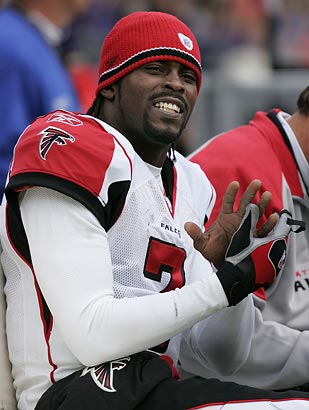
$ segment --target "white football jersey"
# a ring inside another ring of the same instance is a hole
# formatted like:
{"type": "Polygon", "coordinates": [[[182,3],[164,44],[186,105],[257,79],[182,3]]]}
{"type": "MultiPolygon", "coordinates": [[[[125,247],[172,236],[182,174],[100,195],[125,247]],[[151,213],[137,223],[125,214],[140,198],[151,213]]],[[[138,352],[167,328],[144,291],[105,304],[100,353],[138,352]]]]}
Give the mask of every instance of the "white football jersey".
{"type": "MultiPolygon", "coordinates": [[[[94,223],[107,234],[113,277],[113,298],[118,299],[133,298],[169,292],[201,279],[200,272],[193,267],[197,253],[193,248],[192,240],[184,230],[184,223],[191,220],[203,229],[204,223],[209,216],[215,200],[215,194],[211,185],[198,165],[191,163],[176,152],[173,162],[168,156],[162,170],[157,170],[142,161],[126,138],[106,124],[89,116],[77,115],[63,111],[58,111],[39,118],[24,131],[15,148],[7,192],[8,203],[3,202],[1,220],[1,240],[3,244],[2,262],[6,277],[5,291],[8,304],[7,323],[10,356],[13,366],[13,376],[20,408],[29,410],[50,384],[85,366],[74,353],[69,341],[64,337],[65,327],[60,321],[71,314],[63,308],[59,321],[55,321],[52,312],[57,310],[57,301],[46,300],[43,280],[38,275],[39,269],[34,268],[33,257],[21,218],[19,203],[28,187],[44,187],[62,194],[77,202],[94,216],[94,223]]],[[[48,272],[49,280],[54,276],[59,292],[59,305],[61,292],[66,288],[65,277],[59,278],[59,271],[65,263],[66,252],[71,252],[70,243],[62,243],[60,237],[47,254],[46,269],[55,269],[48,272]]],[[[145,335],[145,348],[151,348],[160,341],[159,351],[171,355],[177,363],[178,343],[177,336],[164,344],[154,326],[153,334],[145,335]]],[[[228,304],[218,280],[216,291],[208,291],[213,295],[215,310],[228,304]]],[[[155,298],[148,313],[150,321],[157,317],[161,308],[164,317],[164,305],[156,305],[155,298]]],[[[37,227],[42,232],[46,229],[46,237],[53,234],[49,225],[50,211],[37,227]]],[[[212,271],[206,260],[203,276],[212,271]]],[[[189,323],[184,320],[177,328],[185,329],[189,323]]],[[[105,340],[98,336],[98,346],[104,345],[105,340]]],[[[78,290],[79,283],[76,275],[74,285],[78,290]]],[[[57,223],[65,225],[65,217],[57,223]]],[[[37,216],[34,208],[32,217],[37,216]]],[[[128,334],[128,341],[134,336],[128,334]]]]}

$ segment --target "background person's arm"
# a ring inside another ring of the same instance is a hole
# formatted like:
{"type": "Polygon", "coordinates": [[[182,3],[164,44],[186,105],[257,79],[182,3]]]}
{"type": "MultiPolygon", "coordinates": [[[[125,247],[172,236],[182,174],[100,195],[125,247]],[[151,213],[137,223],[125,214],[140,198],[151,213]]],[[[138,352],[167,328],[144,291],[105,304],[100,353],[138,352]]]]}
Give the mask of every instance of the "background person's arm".
{"type": "MultiPolygon", "coordinates": [[[[246,359],[238,369],[229,374],[231,365],[224,366],[224,359],[228,360],[229,351],[222,352],[222,347],[228,346],[229,340],[224,340],[218,343],[217,339],[211,338],[211,333],[207,339],[207,334],[195,332],[190,338],[194,338],[194,343],[190,340],[183,340],[181,353],[181,363],[185,371],[205,377],[216,377],[224,380],[266,389],[287,389],[296,387],[309,382],[309,331],[299,331],[273,321],[264,321],[260,310],[255,307],[255,314],[254,327],[251,339],[251,346],[246,359]],[[211,359],[217,353],[223,357],[218,359],[219,365],[211,359]]],[[[223,322],[225,310],[217,313],[205,321],[210,321],[222,317],[222,325],[224,330],[223,322]]],[[[226,324],[226,336],[236,337],[234,343],[238,340],[230,326],[226,324]]],[[[231,348],[230,353],[232,361],[236,361],[231,348]]],[[[215,320],[214,327],[221,321],[215,320]]],[[[247,321],[249,328],[251,324],[247,321]]]]}

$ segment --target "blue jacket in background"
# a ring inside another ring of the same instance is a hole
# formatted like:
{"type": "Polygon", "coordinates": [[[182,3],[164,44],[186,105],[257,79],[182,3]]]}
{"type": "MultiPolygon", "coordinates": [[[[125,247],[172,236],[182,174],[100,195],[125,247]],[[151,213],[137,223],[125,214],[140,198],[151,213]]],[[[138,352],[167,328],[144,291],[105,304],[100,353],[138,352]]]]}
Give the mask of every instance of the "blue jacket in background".
{"type": "Polygon", "coordinates": [[[28,125],[37,117],[59,108],[71,111],[80,111],[78,98],[66,68],[56,52],[45,40],[37,28],[29,22],[23,14],[12,8],[0,9],[0,202],[2,197],[7,173],[12,156],[14,146],[19,136],[28,125]]]}

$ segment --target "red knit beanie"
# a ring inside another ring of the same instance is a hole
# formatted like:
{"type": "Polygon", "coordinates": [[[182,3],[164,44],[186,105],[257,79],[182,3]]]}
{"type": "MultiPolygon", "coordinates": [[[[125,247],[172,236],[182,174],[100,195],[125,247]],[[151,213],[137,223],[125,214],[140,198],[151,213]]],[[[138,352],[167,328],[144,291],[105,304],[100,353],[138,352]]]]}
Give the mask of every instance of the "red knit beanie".
{"type": "Polygon", "coordinates": [[[112,84],[131,71],[140,66],[148,62],[155,60],[172,60],[178,62],[187,66],[197,74],[198,81],[197,86],[199,91],[201,85],[202,75],[200,50],[196,39],[192,32],[186,25],[173,15],[161,12],[149,12],[140,11],[129,14],[118,21],[106,37],[102,46],[99,68],[99,81],[96,94],[102,89],[112,84]]]}

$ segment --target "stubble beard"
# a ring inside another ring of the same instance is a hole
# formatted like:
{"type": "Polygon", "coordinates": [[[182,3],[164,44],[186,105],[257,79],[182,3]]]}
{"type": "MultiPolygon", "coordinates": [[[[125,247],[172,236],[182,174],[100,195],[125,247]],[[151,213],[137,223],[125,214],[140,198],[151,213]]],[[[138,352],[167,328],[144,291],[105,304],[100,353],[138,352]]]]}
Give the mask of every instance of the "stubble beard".
{"type": "Polygon", "coordinates": [[[167,127],[163,129],[155,126],[152,123],[149,119],[149,117],[147,113],[145,113],[143,119],[143,126],[145,134],[149,136],[153,141],[163,145],[168,145],[175,144],[179,139],[185,127],[185,124],[183,123],[178,131],[174,131],[170,128],[167,127]]]}

